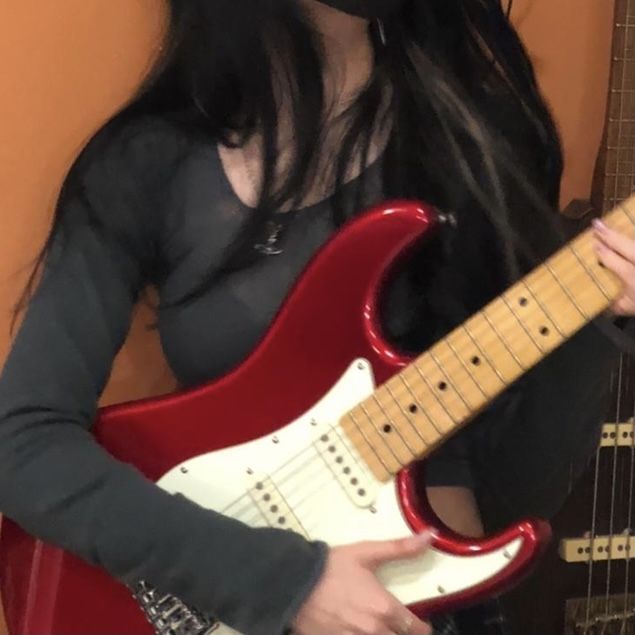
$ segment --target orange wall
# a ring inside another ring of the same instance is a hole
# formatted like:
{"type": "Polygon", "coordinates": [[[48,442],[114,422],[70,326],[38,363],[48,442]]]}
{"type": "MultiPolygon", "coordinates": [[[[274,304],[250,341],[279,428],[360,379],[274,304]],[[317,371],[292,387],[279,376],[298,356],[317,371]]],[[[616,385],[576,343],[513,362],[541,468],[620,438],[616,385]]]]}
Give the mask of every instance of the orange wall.
{"type": "MultiPolygon", "coordinates": [[[[3,231],[0,236],[0,361],[8,349],[9,309],[25,278],[25,271],[46,233],[53,203],[64,173],[81,144],[110,112],[129,95],[156,49],[162,27],[162,2],[155,0],[22,0],[15,2],[0,0],[0,123],[0,206],[3,231]]],[[[552,105],[563,134],[567,157],[567,172],[564,182],[564,201],[588,195],[592,168],[601,132],[607,80],[612,0],[516,0],[514,13],[534,59],[543,86],[552,105]]],[[[130,343],[120,355],[104,401],[114,401],[169,390],[174,385],[160,352],[155,336],[143,332],[148,319],[147,311],[140,311],[130,343]]]]}
{"type": "Polygon", "coordinates": [[[563,205],[567,205],[572,198],[588,198],[589,191],[604,120],[609,78],[614,0],[514,0],[514,16],[531,54],[542,87],[550,103],[559,126],[564,143],[566,167],[563,183],[563,205]]]}

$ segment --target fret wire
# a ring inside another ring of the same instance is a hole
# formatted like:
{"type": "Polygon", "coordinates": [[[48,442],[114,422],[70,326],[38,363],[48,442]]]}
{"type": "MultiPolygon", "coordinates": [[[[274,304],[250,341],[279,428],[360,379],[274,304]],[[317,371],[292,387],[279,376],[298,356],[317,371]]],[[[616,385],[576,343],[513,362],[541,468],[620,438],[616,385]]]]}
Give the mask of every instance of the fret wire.
{"type": "Polygon", "coordinates": [[[449,373],[445,373],[443,367],[438,360],[434,354],[432,348],[428,352],[429,356],[433,359],[441,374],[443,380],[450,386],[463,402],[467,408],[468,412],[472,412],[472,407],[468,403],[459,390],[454,386],[454,382],[449,380],[449,377],[445,377],[446,374],[449,375],[449,373]]]}
{"type": "Polygon", "coordinates": [[[382,457],[373,444],[371,444],[364,431],[357,421],[352,411],[348,412],[348,416],[353,423],[355,429],[359,431],[373,454],[375,455],[384,468],[388,474],[392,474],[393,472],[388,466],[382,457]]]}
{"type": "MultiPolygon", "coordinates": [[[[408,411],[402,407],[399,401],[390,387],[389,382],[384,383],[384,387],[388,392],[392,400],[397,406],[410,426],[417,435],[421,440],[425,447],[425,449],[429,449],[429,444],[424,438],[419,430],[419,427],[412,422],[408,411]]],[[[421,407],[418,406],[418,411],[423,412],[425,417],[429,420],[428,416],[421,407]]],[[[435,432],[439,433],[438,432],[435,427],[435,432]]]]}
{"type": "Polygon", "coordinates": [[[372,398],[379,408],[381,412],[386,418],[390,425],[392,429],[396,431],[403,444],[409,452],[413,458],[417,456],[417,451],[413,450],[406,438],[402,435],[400,430],[393,419],[388,413],[386,409],[385,409],[377,395],[377,392],[373,392],[372,398]]]}
{"type": "MultiPolygon", "coordinates": [[[[525,324],[525,319],[512,307],[505,296],[505,295],[502,296],[510,311],[515,315],[517,320],[528,334],[529,336],[529,331],[525,324]]],[[[543,340],[533,340],[533,336],[530,336],[534,342],[534,343],[541,354],[552,350],[552,347],[547,344],[544,348],[541,344],[543,340]]],[[[551,325],[552,322],[545,313],[545,316],[551,325]]]]}
{"type": "Polygon", "coordinates": [[[355,461],[359,464],[357,457],[381,480],[393,473],[376,450],[370,443],[363,432],[358,426],[350,412],[345,416],[351,419],[352,427],[346,425],[345,417],[340,420],[339,426],[333,426],[329,429],[336,431],[340,439],[344,439],[355,450],[354,455],[355,461]],[[364,441],[370,452],[363,445],[364,441]],[[342,435],[337,431],[341,429],[342,435]]]}
{"type": "Polygon", "coordinates": [[[466,332],[479,351],[482,358],[486,360],[486,361],[501,381],[502,385],[506,388],[509,384],[505,378],[499,370],[492,362],[489,357],[481,347],[476,338],[472,334],[466,322],[461,328],[466,332]]]}
{"type": "Polygon", "coordinates": [[[563,286],[558,277],[554,272],[548,260],[544,263],[545,267],[551,275],[567,296],[573,305],[580,314],[586,321],[590,319],[584,310],[580,307],[564,284],[563,286]]]}
{"type": "Polygon", "coordinates": [[[485,309],[479,313],[484,316],[489,325],[503,345],[508,351],[512,356],[521,370],[526,370],[524,366],[519,359],[514,351],[508,346],[506,342],[502,337],[497,328],[492,322],[488,316],[485,309]]]}
{"type": "MultiPolygon", "coordinates": [[[[416,397],[416,393],[414,391],[411,387],[404,373],[400,372],[398,376],[412,397],[416,405],[422,410],[424,410],[419,399],[416,397]]],[[[427,414],[427,411],[426,415],[441,438],[444,434],[444,432],[438,428],[434,418],[427,414]]],[[[416,366],[416,362],[412,365],[416,366]]]]}
{"type": "Polygon", "coordinates": [[[595,284],[609,301],[613,301],[613,295],[607,292],[604,287],[602,283],[597,277],[593,271],[591,270],[580,256],[577,250],[573,241],[568,244],[566,248],[573,254],[583,267],[589,276],[595,284]]]}
{"type": "Polygon", "coordinates": [[[567,337],[558,324],[554,319],[551,314],[546,308],[546,305],[544,305],[530,287],[526,279],[521,281],[522,284],[529,293],[540,308],[554,326],[561,336],[561,337],[565,338],[567,337]]]}
{"type": "Polygon", "coordinates": [[[517,316],[515,312],[511,307],[504,293],[501,298],[511,314],[521,327],[526,333],[529,339],[534,345],[537,348],[538,352],[544,352],[541,346],[534,338],[534,337],[523,321],[517,316]]]}
{"type": "MultiPolygon", "coordinates": [[[[343,445],[349,452],[355,462],[360,469],[364,469],[362,464],[366,459],[357,448],[355,452],[350,452],[349,446],[352,440],[348,436],[345,430],[340,427],[342,426],[332,426],[330,429],[335,433],[340,440],[343,445]]],[[[353,441],[353,449],[355,447],[353,441]]]]}
{"type": "MultiPolygon", "coordinates": [[[[565,333],[548,308],[552,301],[567,298],[577,313],[587,322],[606,305],[598,303],[603,296],[610,302],[614,294],[607,292],[608,279],[600,278],[588,259],[586,250],[590,248],[591,233],[587,231],[520,281],[478,314],[460,326],[501,382],[500,388],[504,389],[509,384],[484,349],[487,340],[492,347],[494,336],[501,347],[494,357],[504,359],[506,353],[514,360],[521,371],[528,370],[508,341],[515,342],[512,336],[522,329],[538,352],[544,352],[543,347],[532,336],[534,321],[546,318],[564,339],[565,333]],[[527,291],[537,304],[526,313],[515,309],[514,295],[527,291]],[[470,325],[489,325],[488,329],[477,337],[470,330],[470,325]],[[566,275],[558,276],[555,270],[561,266],[574,275],[571,281],[566,275]],[[547,272],[551,280],[542,282],[533,274],[547,272]],[[594,292],[580,275],[581,271],[596,285],[594,292]],[[569,266],[571,256],[577,260],[581,268],[576,269],[569,266]],[[545,284],[545,289],[539,293],[537,288],[532,288],[532,281],[538,285],[545,284]],[[507,310],[506,314],[499,313],[503,305],[507,310]],[[585,303],[589,304],[592,315],[587,311],[585,303]],[[538,306],[544,316],[536,312],[538,306]],[[503,331],[509,336],[509,341],[503,335],[503,331]],[[579,303],[576,298],[577,294],[582,299],[579,303]],[[511,335],[508,329],[513,324],[511,335]],[[555,299],[550,297],[556,291],[555,299]]],[[[441,437],[447,436],[481,406],[472,407],[469,402],[476,401],[472,387],[466,383],[466,391],[461,390],[456,375],[460,374],[457,368],[462,367],[467,377],[487,400],[488,396],[480,382],[478,373],[469,368],[466,356],[461,354],[465,340],[453,342],[450,338],[457,333],[456,329],[429,351],[397,376],[431,425],[425,428],[417,426],[401,405],[401,400],[387,383],[386,390],[393,403],[384,403],[380,394],[373,393],[372,398],[385,419],[390,423],[396,434],[389,438],[376,428],[377,418],[370,414],[370,399],[366,399],[359,407],[372,427],[366,430],[366,424],[361,426],[353,411],[346,414],[353,426],[351,430],[362,438],[388,474],[394,473],[397,465],[403,466],[401,446],[388,442],[397,437],[414,458],[418,453],[412,446],[418,436],[426,450],[429,444],[422,435],[421,430],[435,431],[441,437]],[[412,372],[412,366],[441,409],[433,418],[416,395],[408,380],[407,372],[412,372]],[[377,434],[396,461],[395,468],[389,466],[389,456],[381,453],[370,441],[371,431],[377,434]],[[417,437],[408,434],[406,425],[392,417],[398,412],[414,430],[417,437]],[[436,372],[424,373],[424,368],[431,370],[429,363],[436,365],[436,372]],[[437,371],[441,373],[438,386],[432,380],[437,371]],[[461,401],[465,406],[465,415],[458,405],[461,401]],[[439,428],[437,421],[443,423],[444,431],[439,428]],[[458,412],[459,420],[452,414],[458,412]],[[391,409],[397,405],[397,412],[391,409]],[[445,343],[446,349],[440,348],[445,343]],[[453,375],[454,381],[448,380],[453,375]]],[[[608,224],[623,232],[626,219],[629,228],[635,224],[635,196],[616,208],[608,217],[608,224]]],[[[571,333],[583,324],[573,321],[571,333]]],[[[527,346],[521,346],[518,353],[525,356],[527,346]]],[[[529,368],[537,361],[528,355],[529,368]]],[[[381,471],[372,467],[375,474],[381,471]]],[[[505,369],[509,363],[505,359],[505,369]]]]}
{"type": "Polygon", "coordinates": [[[390,452],[401,467],[405,467],[405,464],[401,461],[399,457],[393,449],[390,443],[387,439],[385,435],[379,430],[373,419],[370,415],[365,405],[365,402],[362,401],[359,405],[366,418],[370,424],[372,428],[384,445],[390,452]]]}
{"type": "Polygon", "coordinates": [[[423,380],[428,387],[435,399],[448,416],[453,423],[456,424],[460,421],[454,418],[454,417],[447,408],[437,394],[436,390],[432,387],[430,383],[421,370],[418,363],[413,364],[416,371],[423,380]]]}
{"type": "Polygon", "coordinates": [[[470,377],[481,393],[485,399],[489,399],[491,397],[483,389],[478,381],[478,379],[473,377],[473,372],[471,368],[467,365],[462,356],[458,354],[453,344],[452,345],[450,335],[443,340],[448,346],[454,355],[460,362],[463,366],[466,372],[470,377]]]}

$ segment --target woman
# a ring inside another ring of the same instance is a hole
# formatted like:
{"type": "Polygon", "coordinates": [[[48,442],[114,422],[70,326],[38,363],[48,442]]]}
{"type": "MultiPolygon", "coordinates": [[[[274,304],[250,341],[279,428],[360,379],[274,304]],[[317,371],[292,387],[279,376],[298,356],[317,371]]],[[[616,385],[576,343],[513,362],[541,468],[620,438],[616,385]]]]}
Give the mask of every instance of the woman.
{"type": "MultiPolygon", "coordinates": [[[[106,454],[92,439],[89,428],[113,358],[124,339],[135,300],[148,283],[159,289],[158,326],[167,358],[183,387],[212,379],[242,360],[263,334],[292,283],[312,255],[342,222],[373,202],[396,196],[423,198],[452,213],[456,222],[411,262],[393,286],[386,303],[385,322],[396,343],[412,351],[422,349],[476,309],[559,243],[552,221],[561,169],[560,149],[554,126],[537,90],[528,59],[497,0],[171,0],[172,27],[159,64],[134,101],[92,139],[71,170],[60,197],[53,231],[41,258],[43,279],[24,296],[28,308],[0,381],[0,509],[33,534],[71,550],[131,586],[143,579],[249,635],[276,635],[291,627],[298,635],[373,634],[422,635],[430,630],[384,591],[372,573],[378,562],[415,555],[425,548],[425,536],[394,543],[327,548],[287,532],[253,529],[164,492],[106,454]]],[[[528,443],[540,448],[547,433],[537,410],[518,434],[519,404],[533,404],[549,368],[531,377],[429,463],[428,482],[432,499],[447,522],[466,533],[482,531],[471,490],[485,490],[508,511],[553,511],[562,493],[540,498],[529,485],[540,469],[523,457],[523,484],[513,471],[528,443]],[[506,478],[496,479],[486,468],[497,455],[506,478]],[[525,489],[515,498],[498,481],[525,489]]],[[[553,472],[569,458],[583,463],[601,414],[605,383],[582,372],[575,380],[585,421],[563,420],[581,428],[585,442],[574,447],[558,440],[540,466],[553,472]]],[[[595,356],[600,378],[615,354],[594,329],[588,329],[554,358],[570,375],[582,356],[595,356]]],[[[632,241],[608,233],[602,257],[633,289],[632,241]]],[[[619,308],[632,314],[634,304],[625,298],[619,308]]]]}

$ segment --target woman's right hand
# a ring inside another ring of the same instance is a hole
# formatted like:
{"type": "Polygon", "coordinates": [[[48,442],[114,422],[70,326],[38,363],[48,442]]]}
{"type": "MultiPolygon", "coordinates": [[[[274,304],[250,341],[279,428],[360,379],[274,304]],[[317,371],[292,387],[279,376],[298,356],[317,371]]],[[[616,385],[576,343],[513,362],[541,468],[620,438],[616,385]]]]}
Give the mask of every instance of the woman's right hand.
{"type": "Polygon", "coordinates": [[[399,540],[364,542],[333,548],[330,552],[323,576],[298,613],[292,625],[294,635],[430,635],[432,631],[430,627],[415,616],[382,586],[374,572],[380,565],[396,560],[410,559],[419,556],[429,547],[431,537],[428,533],[399,540]]]}

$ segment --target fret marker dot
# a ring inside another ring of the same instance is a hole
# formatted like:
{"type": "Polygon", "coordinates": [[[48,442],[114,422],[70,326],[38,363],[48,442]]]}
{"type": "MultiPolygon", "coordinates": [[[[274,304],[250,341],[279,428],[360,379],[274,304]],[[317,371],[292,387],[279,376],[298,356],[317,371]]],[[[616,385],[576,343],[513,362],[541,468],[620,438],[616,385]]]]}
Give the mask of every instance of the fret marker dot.
{"type": "Polygon", "coordinates": [[[519,300],[519,302],[520,306],[525,307],[528,303],[528,302],[527,298],[523,297],[522,296],[519,300]]]}
{"type": "Polygon", "coordinates": [[[549,335],[550,331],[548,327],[544,326],[540,328],[540,334],[544,336],[545,336],[549,335]]]}
{"type": "Polygon", "coordinates": [[[413,414],[415,414],[418,410],[418,408],[416,404],[410,404],[408,408],[409,412],[413,414]]]}
{"type": "Polygon", "coordinates": [[[475,366],[479,366],[481,362],[480,358],[478,356],[474,356],[473,358],[472,356],[471,363],[475,366]]]}
{"type": "Polygon", "coordinates": [[[444,391],[448,388],[447,383],[443,381],[441,381],[438,385],[439,390],[444,391]]]}
{"type": "Polygon", "coordinates": [[[388,424],[387,424],[383,426],[383,432],[387,434],[388,434],[392,431],[392,427],[388,424]]]}

